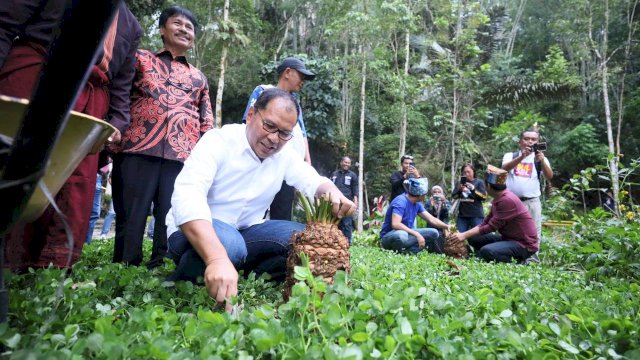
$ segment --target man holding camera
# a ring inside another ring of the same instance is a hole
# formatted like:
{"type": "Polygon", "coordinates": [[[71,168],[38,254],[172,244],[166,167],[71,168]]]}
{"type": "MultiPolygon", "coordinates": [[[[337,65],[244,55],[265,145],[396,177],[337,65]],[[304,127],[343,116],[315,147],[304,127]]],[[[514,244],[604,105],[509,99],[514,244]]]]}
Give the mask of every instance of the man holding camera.
{"type": "Polygon", "coordinates": [[[530,213],[535,223],[539,242],[541,238],[541,204],[540,199],[541,191],[540,178],[543,173],[547,180],[553,179],[553,172],[549,162],[543,153],[546,149],[546,143],[539,143],[539,134],[537,130],[533,129],[527,129],[521,133],[519,142],[520,150],[513,153],[507,153],[503,156],[502,165],[502,169],[508,171],[507,188],[517,196],[518,196],[530,213]]]}
{"type": "Polygon", "coordinates": [[[411,178],[421,178],[419,171],[415,167],[414,160],[413,156],[405,154],[401,157],[400,161],[401,161],[402,170],[393,172],[390,177],[391,189],[391,196],[389,202],[393,201],[397,196],[405,192],[403,185],[404,180],[411,178]]]}

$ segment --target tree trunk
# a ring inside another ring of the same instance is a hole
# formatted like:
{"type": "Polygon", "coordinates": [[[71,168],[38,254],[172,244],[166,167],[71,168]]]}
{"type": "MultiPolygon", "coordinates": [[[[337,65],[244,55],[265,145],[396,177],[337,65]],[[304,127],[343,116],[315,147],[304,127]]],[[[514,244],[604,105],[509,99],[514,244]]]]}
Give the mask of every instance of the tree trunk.
{"type": "Polygon", "coordinates": [[[364,126],[365,122],[366,88],[366,80],[367,62],[363,53],[362,77],[362,81],[360,97],[361,102],[360,125],[359,150],[359,172],[358,197],[359,201],[357,229],[359,232],[363,231],[363,207],[362,203],[363,199],[364,163],[364,126]]]}
{"type": "Polygon", "coordinates": [[[406,148],[407,117],[407,98],[406,93],[408,73],[409,67],[410,45],[410,33],[411,32],[407,31],[405,37],[405,60],[403,77],[402,86],[402,116],[400,130],[399,154],[398,158],[405,154],[406,148]]]}
{"type": "Polygon", "coordinates": [[[506,52],[507,56],[511,57],[513,50],[520,20],[524,12],[525,7],[526,3],[526,0],[521,0],[517,12],[516,17],[514,20],[512,29],[508,40],[506,52]]]}
{"type": "MultiPolygon", "coordinates": [[[[228,51],[228,39],[223,44],[220,65],[220,74],[218,83],[218,87],[216,96],[215,109],[215,126],[219,129],[222,125],[222,103],[224,87],[224,83],[226,66],[226,62],[228,51]]],[[[225,0],[224,4],[223,13],[223,22],[226,24],[229,18],[229,0],[225,0]]]]}
{"type": "Polygon", "coordinates": [[[605,116],[607,131],[607,137],[609,149],[609,168],[613,194],[614,198],[614,208],[615,212],[619,217],[619,189],[618,162],[618,155],[616,152],[613,136],[612,120],[610,107],[610,103],[608,91],[608,60],[607,56],[608,48],[608,36],[609,14],[609,0],[604,0],[605,10],[604,28],[602,32],[602,42],[601,69],[602,74],[601,76],[603,100],[604,104],[605,116]]]}

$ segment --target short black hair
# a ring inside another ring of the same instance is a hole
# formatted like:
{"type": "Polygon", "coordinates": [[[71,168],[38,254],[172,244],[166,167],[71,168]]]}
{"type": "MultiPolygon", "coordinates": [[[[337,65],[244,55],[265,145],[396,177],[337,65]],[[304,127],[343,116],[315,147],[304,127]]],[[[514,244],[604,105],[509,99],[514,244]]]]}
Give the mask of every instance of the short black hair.
{"type": "Polygon", "coordinates": [[[535,132],[540,138],[540,134],[538,130],[533,128],[529,128],[523,131],[522,131],[519,138],[522,139],[525,133],[530,132],[535,132]]]}
{"type": "Polygon", "coordinates": [[[408,159],[413,161],[414,159],[414,157],[408,154],[405,154],[401,156],[400,160],[400,164],[402,165],[404,161],[404,160],[408,159]]]}
{"type": "Polygon", "coordinates": [[[295,110],[297,118],[299,115],[299,109],[297,105],[296,101],[292,94],[288,92],[275,87],[264,90],[259,96],[253,106],[255,111],[265,110],[267,106],[273,99],[281,98],[290,103],[291,109],[287,106],[287,110],[295,110]]]}
{"type": "Polygon", "coordinates": [[[178,15],[184,16],[186,18],[193,24],[194,30],[194,34],[198,34],[198,23],[195,17],[191,11],[185,8],[180,6],[174,5],[163,10],[160,15],[159,20],[159,27],[164,27],[169,18],[178,15]]]}

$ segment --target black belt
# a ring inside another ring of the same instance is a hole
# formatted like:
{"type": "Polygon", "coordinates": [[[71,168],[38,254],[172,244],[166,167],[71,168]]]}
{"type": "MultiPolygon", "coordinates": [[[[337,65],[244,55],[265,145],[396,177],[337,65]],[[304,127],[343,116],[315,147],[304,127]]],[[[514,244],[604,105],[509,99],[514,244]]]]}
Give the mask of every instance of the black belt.
{"type": "Polygon", "coordinates": [[[524,202],[524,201],[533,200],[531,199],[535,199],[538,197],[519,197],[520,200],[524,202]]]}

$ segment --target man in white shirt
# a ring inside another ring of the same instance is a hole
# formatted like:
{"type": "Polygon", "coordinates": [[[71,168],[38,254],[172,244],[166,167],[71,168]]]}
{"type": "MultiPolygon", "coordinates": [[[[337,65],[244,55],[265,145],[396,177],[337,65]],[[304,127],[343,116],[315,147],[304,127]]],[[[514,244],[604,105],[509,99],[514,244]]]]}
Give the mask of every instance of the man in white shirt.
{"type": "MultiPolygon", "coordinates": [[[[285,220],[264,220],[263,215],[279,189],[283,180],[309,197],[325,195],[333,202],[333,213],[339,217],[351,215],[355,210],[355,204],[343,195],[329,179],[321,176],[290,147],[283,147],[292,138],[298,112],[295,100],[288,92],[276,88],[265,90],[248,112],[246,124],[232,124],[206,133],[196,145],[175,182],[171,211],[167,214],[168,240],[168,254],[176,262],[177,268],[171,280],[194,280],[199,276],[203,276],[209,295],[221,304],[237,294],[238,269],[260,273],[267,272],[275,278],[284,278],[288,253],[288,244],[292,233],[303,229],[305,225],[285,220]]],[[[227,301],[227,311],[231,307],[227,301]]]]}
{"type": "Polygon", "coordinates": [[[553,177],[553,172],[549,162],[542,150],[533,151],[534,145],[537,145],[539,141],[539,134],[537,130],[533,129],[528,129],[521,133],[519,143],[520,150],[514,153],[507,153],[503,156],[502,165],[502,169],[508,171],[507,188],[517,196],[518,196],[530,213],[535,223],[539,242],[541,238],[541,206],[540,197],[541,193],[540,178],[542,174],[550,181],[553,177]]]}

